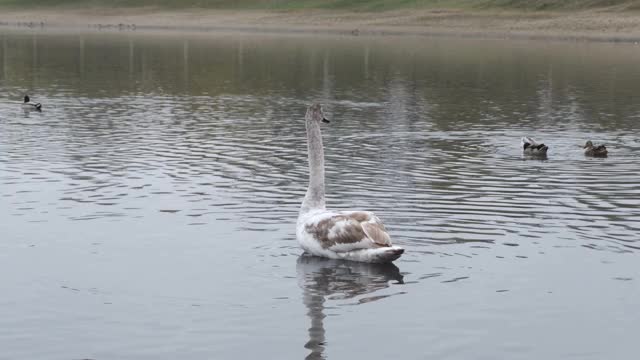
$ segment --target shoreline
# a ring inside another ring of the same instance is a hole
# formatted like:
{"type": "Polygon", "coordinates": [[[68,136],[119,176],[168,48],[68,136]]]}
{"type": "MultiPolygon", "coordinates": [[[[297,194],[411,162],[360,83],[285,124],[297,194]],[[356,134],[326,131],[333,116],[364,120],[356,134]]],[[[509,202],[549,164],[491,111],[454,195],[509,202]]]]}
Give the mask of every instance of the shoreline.
{"type": "Polygon", "coordinates": [[[443,36],[481,38],[503,38],[545,40],[618,42],[640,43],[640,12],[622,12],[598,10],[571,12],[472,11],[452,9],[420,9],[409,11],[367,12],[325,11],[316,10],[288,11],[222,10],[200,9],[171,10],[152,8],[111,9],[99,8],[73,9],[53,9],[3,9],[0,13],[0,28],[35,30],[39,29],[99,31],[104,32],[140,31],[177,33],[184,32],[194,32],[199,33],[232,31],[237,32],[275,34],[318,34],[384,36],[443,36]]]}

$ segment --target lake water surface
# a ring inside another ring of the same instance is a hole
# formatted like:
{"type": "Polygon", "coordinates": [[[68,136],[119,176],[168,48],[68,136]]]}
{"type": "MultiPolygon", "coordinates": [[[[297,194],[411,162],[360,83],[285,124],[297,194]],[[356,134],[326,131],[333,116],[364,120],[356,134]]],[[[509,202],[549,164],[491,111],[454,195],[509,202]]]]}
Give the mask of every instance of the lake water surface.
{"type": "Polygon", "coordinates": [[[132,34],[47,34],[0,31],[0,359],[392,359],[635,359],[640,325],[640,46],[630,45],[437,38],[270,36],[229,34],[174,35],[132,34]],[[322,102],[333,123],[325,127],[328,205],[336,209],[372,209],[384,221],[395,242],[408,250],[400,260],[385,266],[332,261],[302,256],[294,236],[297,212],[307,184],[306,143],[303,116],[312,101],[322,102]],[[522,159],[519,138],[527,134],[550,145],[548,160],[522,159]],[[603,159],[584,158],[581,145],[588,139],[607,144],[611,156],[603,159]],[[24,112],[19,104],[25,92],[43,104],[43,112],[24,112]]]}

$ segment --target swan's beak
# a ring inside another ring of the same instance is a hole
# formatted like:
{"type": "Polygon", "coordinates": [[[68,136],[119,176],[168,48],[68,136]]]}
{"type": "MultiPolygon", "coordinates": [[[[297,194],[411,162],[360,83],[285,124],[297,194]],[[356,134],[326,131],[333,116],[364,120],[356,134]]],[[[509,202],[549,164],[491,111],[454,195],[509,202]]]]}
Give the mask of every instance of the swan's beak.
{"type": "Polygon", "coordinates": [[[325,123],[329,123],[331,122],[327,119],[323,117],[322,122],[325,123]]]}

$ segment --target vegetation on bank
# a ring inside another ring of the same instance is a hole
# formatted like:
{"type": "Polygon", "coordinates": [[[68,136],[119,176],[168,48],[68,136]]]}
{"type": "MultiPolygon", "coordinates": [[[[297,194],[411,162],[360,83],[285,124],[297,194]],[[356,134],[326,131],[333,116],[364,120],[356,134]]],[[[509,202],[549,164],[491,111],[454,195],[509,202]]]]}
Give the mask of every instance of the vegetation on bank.
{"type": "Polygon", "coordinates": [[[111,8],[120,7],[141,7],[148,6],[179,9],[194,8],[229,9],[282,10],[317,9],[363,11],[374,11],[395,10],[417,8],[427,9],[431,8],[466,9],[494,9],[517,10],[582,10],[598,8],[609,8],[617,10],[640,10],[640,0],[0,0],[0,6],[25,8],[66,6],[111,8]]]}

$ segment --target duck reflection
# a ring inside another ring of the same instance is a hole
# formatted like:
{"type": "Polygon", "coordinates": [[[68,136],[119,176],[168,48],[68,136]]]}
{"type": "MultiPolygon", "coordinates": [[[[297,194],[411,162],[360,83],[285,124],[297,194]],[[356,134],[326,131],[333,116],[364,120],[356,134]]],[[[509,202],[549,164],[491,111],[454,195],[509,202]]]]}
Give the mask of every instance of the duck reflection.
{"type": "Polygon", "coordinates": [[[303,290],[303,301],[308,310],[307,314],[312,322],[309,331],[309,340],[304,347],[312,351],[305,359],[324,359],[323,352],[326,345],[324,323],[325,316],[324,312],[326,300],[342,300],[354,298],[363,295],[372,294],[359,299],[355,304],[360,304],[375,301],[392,295],[384,295],[374,296],[373,293],[389,287],[392,281],[398,284],[403,284],[403,276],[398,268],[391,263],[383,264],[374,264],[328,259],[303,254],[298,258],[296,269],[298,281],[303,290]]]}

